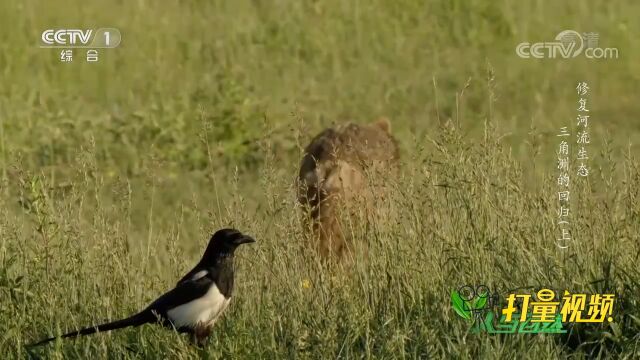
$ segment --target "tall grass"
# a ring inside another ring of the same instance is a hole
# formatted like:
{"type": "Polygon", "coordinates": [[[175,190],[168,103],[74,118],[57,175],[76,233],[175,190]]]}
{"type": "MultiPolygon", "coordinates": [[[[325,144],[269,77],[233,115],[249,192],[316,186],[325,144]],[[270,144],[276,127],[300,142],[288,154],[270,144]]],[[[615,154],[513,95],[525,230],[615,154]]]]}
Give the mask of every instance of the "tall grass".
{"type": "Polygon", "coordinates": [[[68,1],[65,7],[36,1],[0,3],[0,108],[0,348],[7,359],[30,356],[23,344],[74,328],[130,315],[170,287],[199,257],[212,230],[231,225],[254,236],[259,242],[238,251],[237,289],[230,310],[216,326],[209,346],[201,351],[190,346],[186,338],[153,325],[54,343],[31,354],[51,358],[496,358],[637,358],[640,218],[637,101],[638,47],[631,39],[640,30],[634,15],[640,10],[635,2],[599,3],[440,1],[326,1],[298,2],[212,1],[128,2],[105,4],[68,1]],[[292,186],[303,147],[319,129],[345,119],[367,122],[380,115],[389,115],[402,149],[402,175],[388,180],[393,190],[385,205],[396,209],[395,215],[353,229],[357,242],[370,246],[368,261],[359,261],[348,271],[323,265],[310,249],[292,186]],[[466,283],[484,283],[504,294],[511,289],[551,287],[586,293],[615,292],[614,324],[575,327],[573,336],[472,334],[449,306],[450,290],[466,283]],[[572,181],[572,242],[565,252],[555,247],[556,133],[561,126],[573,126],[577,98],[573,89],[579,80],[591,84],[590,177],[572,181]],[[120,48],[103,52],[98,64],[60,63],[54,50],[36,48],[42,31],[49,28],[95,28],[117,26],[124,37],[120,48]],[[600,32],[600,45],[621,49],[617,60],[526,60],[515,57],[515,45],[522,41],[548,41],[563,29],[600,32]]]}

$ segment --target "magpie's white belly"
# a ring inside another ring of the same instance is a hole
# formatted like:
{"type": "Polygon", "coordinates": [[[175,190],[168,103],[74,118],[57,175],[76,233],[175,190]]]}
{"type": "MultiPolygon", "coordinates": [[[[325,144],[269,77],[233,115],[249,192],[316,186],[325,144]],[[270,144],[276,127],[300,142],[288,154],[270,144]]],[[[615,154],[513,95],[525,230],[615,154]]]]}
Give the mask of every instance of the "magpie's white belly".
{"type": "Polygon", "coordinates": [[[228,305],[230,299],[225,298],[224,296],[214,284],[204,296],[176,307],[166,313],[176,328],[184,326],[196,326],[198,323],[211,325],[225,309],[228,305]]]}

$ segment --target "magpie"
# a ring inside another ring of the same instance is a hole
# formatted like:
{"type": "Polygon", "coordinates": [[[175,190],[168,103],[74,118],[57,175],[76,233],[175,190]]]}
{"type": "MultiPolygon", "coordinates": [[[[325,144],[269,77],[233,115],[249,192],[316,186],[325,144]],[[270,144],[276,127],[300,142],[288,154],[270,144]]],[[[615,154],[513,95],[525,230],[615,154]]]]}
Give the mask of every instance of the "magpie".
{"type": "MultiPolygon", "coordinates": [[[[212,236],[203,256],[194,268],[178,281],[175,287],[150,304],[147,308],[136,314],[124,319],[85,328],[64,334],[61,338],[73,337],[151,323],[157,323],[165,327],[174,329],[181,333],[186,333],[190,335],[193,342],[199,346],[205,345],[214,324],[227,307],[230,301],[234,284],[234,252],[239,245],[256,242],[253,238],[235,229],[220,229],[212,236]]],[[[38,346],[56,339],[58,337],[51,337],[29,346],[38,346]]]]}

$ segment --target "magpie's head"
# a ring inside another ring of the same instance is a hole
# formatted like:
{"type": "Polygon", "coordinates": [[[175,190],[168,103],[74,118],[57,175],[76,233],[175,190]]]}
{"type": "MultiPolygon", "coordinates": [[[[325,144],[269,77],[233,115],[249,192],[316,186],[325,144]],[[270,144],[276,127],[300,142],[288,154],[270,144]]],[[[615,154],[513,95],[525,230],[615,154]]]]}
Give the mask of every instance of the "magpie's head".
{"type": "Polygon", "coordinates": [[[205,252],[204,258],[209,258],[219,256],[225,254],[232,254],[239,245],[256,242],[253,238],[240,232],[239,230],[227,228],[219,230],[213,234],[210,240],[206,251],[205,252]]]}

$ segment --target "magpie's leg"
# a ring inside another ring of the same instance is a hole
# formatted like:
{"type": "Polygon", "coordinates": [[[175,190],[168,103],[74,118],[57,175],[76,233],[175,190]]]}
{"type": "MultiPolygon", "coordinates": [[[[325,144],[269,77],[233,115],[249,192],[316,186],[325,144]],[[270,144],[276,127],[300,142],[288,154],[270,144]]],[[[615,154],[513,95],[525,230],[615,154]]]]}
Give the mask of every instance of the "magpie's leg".
{"type": "Polygon", "coordinates": [[[205,346],[208,343],[209,337],[211,333],[211,326],[203,325],[204,324],[199,324],[194,328],[193,335],[193,341],[195,345],[201,348],[205,346]]]}

